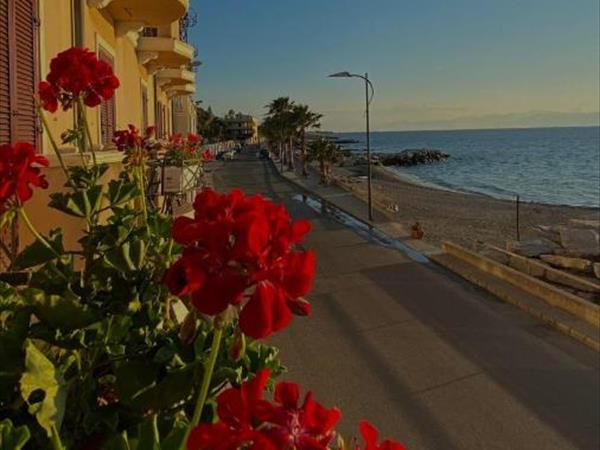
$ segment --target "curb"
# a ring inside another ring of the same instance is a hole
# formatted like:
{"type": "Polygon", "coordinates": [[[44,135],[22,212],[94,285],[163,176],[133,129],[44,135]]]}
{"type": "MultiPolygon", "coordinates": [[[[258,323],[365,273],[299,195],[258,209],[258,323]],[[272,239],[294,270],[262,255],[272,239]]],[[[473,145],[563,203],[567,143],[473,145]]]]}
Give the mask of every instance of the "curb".
{"type": "Polygon", "coordinates": [[[502,291],[491,286],[476,276],[471,275],[457,271],[457,270],[438,256],[442,255],[436,255],[431,257],[432,261],[449,270],[469,282],[487,291],[499,299],[516,307],[543,323],[551,327],[557,331],[581,343],[595,351],[600,353],[600,341],[595,340],[564,323],[559,321],[521,301],[502,291]]]}

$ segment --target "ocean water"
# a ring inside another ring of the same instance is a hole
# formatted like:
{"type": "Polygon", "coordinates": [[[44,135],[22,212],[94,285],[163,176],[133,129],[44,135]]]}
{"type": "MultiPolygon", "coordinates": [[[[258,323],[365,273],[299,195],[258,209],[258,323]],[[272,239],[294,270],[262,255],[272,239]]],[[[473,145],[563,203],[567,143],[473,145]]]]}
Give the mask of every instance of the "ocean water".
{"type": "MultiPolygon", "coordinates": [[[[446,162],[410,167],[395,168],[404,176],[425,184],[459,191],[480,193],[503,199],[514,199],[517,194],[522,200],[548,204],[600,207],[600,127],[569,127],[565,128],[542,128],[487,130],[418,131],[410,132],[374,132],[371,136],[371,149],[376,152],[397,152],[405,149],[428,148],[443,150],[451,155],[446,162]]],[[[365,133],[336,133],[340,138],[360,140],[360,144],[349,144],[342,147],[359,151],[365,148],[365,133]]]]}

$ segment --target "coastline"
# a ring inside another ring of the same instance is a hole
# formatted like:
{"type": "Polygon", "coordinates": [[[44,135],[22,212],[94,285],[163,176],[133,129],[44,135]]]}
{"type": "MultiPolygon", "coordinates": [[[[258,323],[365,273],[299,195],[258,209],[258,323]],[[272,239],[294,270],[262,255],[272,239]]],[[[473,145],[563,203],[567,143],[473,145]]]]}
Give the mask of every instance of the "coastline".
{"type": "MultiPolygon", "coordinates": [[[[445,239],[473,248],[479,243],[484,242],[503,247],[511,240],[515,240],[517,236],[516,215],[516,201],[499,199],[486,194],[445,189],[421,183],[404,176],[389,167],[375,166],[373,172],[373,200],[376,207],[385,213],[390,220],[400,225],[405,235],[409,235],[411,226],[416,222],[420,223],[425,233],[424,240],[438,247],[445,239]]],[[[565,205],[554,205],[531,202],[521,202],[519,206],[519,230],[521,239],[539,239],[544,237],[538,226],[564,227],[574,227],[574,221],[592,221],[600,224],[600,208],[565,205]]],[[[336,183],[356,196],[365,199],[367,195],[366,166],[335,167],[333,171],[336,183]]]]}

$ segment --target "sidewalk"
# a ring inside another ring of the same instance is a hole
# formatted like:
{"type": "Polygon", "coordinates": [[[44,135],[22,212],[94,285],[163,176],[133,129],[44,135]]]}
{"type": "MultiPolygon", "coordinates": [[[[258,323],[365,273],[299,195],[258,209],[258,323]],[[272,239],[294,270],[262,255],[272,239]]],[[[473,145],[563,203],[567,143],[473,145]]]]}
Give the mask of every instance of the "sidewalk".
{"type": "MultiPolygon", "coordinates": [[[[309,296],[314,311],[309,318],[295,318],[290,327],[270,341],[281,348],[281,358],[290,371],[284,377],[312,390],[325,405],[338,405],[344,413],[340,429],[345,434],[356,434],[358,420],[365,418],[378,425],[383,435],[401,440],[410,450],[489,449],[597,449],[600,445],[600,410],[600,362],[594,352],[543,326],[511,306],[503,303],[433,264],[416,262],[399,251],[379,245],[371,239],[346,227],[326,213],[322,214],[302,201],[304,189],[278,174],[271,162],[243,155],[239,160],[225,163],[214,172],[215,187],[223,191],[238,187],[248,192],[260,192],[285,205],[294,217],[310,219],[314,227],[305,244],[317,253],[318,269],[313,291],[309,296]]],[[[318,187],[309,177],[306,186],[318,189],[319,194],[359,216],[366,211],[363,203],[336,187],[318,187]]]]}
{"type": "MultiPolygon", "coordinates": [[[[333,182],[329,185],[322,184],[318,174],[314,169],[309,167],[309,176],[305,177],[301,175],[297,164],[294,171],[284,170],[282,172],[278,161],[274,161],[274,166],[281,176],[305,191],[328,202],[364,223],[368,223],[368,206],[367,201],[359,198],[351,192],[337,185],[333,182]]],[[[390,216],[383,212],[379,205],[373,204],[373,214],[374,222],[369,224],[391,238],[396,239],[415,250],[425,255],[437,254],[441,253],[441,249],[422,240],[418,240],[410,238],[410,229],[393,220],[390,216]]]]}

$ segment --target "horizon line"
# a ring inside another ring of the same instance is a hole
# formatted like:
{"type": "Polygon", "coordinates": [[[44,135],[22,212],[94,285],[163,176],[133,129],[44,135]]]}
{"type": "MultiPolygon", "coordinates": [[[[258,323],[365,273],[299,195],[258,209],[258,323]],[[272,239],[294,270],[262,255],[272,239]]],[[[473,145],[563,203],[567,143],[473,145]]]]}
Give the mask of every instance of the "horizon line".
{"type": "MultiPolygon", "coordinates": [[[[442,132],[465,131],[484,131],[507,130],[546,129],[569,128],[600,128],[600,123],[593,125],[568,125],[536,126],[532,127],[528,126],[516,127],[502,127],[492,128],[488,127],[478,128],[449,128],[427,129],[414,129],[392,130],[371,130],[371,133],[384,133],[413,132],[442,132]]],[[[365,130],[344,131],[330,130],[332,131],[322,130],[314,130],[318,132],[328,133],[365,133],[365,130]]]]}

